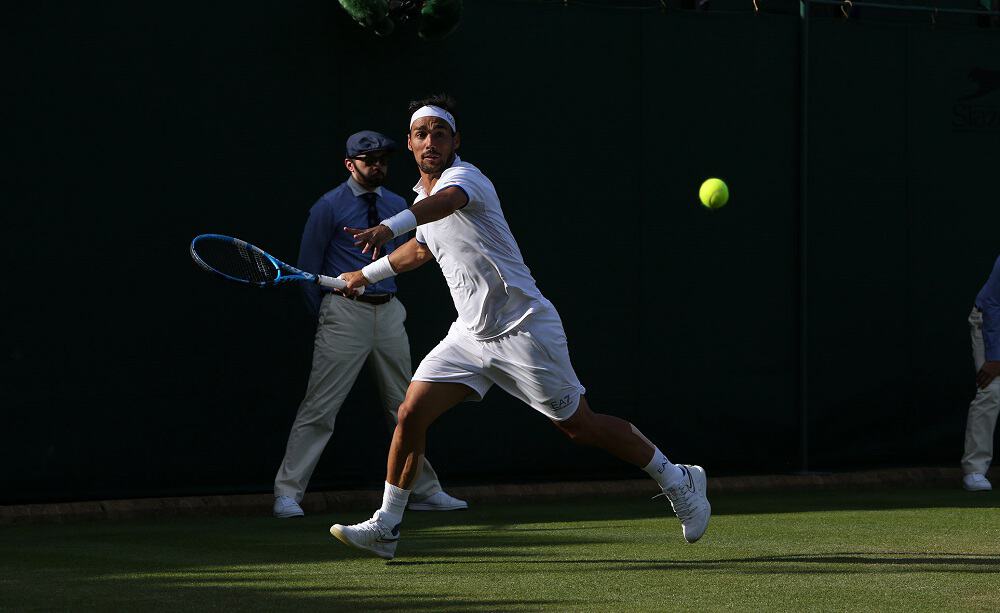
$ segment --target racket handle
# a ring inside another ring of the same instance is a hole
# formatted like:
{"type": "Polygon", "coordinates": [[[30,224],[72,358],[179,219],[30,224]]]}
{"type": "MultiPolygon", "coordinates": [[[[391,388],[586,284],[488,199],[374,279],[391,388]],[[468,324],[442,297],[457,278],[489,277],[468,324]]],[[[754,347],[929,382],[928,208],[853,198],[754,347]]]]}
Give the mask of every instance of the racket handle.
{"type": "MultiPolygon", "coordinates": [[[[344,290],[347,286],[346,282],[339,278],[336,278],[324,275],[317,275],[316,281],[321,286],[330,289],[344,290]]],[[[363,294],[365,289],[363,286],[354,290],[358,295],[363,294]]]]}

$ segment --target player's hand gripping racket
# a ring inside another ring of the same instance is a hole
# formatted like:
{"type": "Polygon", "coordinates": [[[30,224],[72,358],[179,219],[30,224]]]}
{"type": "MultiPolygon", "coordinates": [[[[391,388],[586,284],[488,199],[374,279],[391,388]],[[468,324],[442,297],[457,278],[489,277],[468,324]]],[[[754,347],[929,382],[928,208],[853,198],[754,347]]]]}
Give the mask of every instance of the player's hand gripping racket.
{"type": "MultiPolygon", "coordinates": [[[[346,291],[346,282],[341,279],[302,271],[279,260],[255,246],[236,238],[214,234],[204,234],[194,238],[190,247],[190,252],[194,261],[204,269],[229,280],[257,287],[270,287],[292,282],[315,283],[326,288],[346,291]]],[[[357,295],[363,293],[364,287],[353,290],[357,295]]]]}

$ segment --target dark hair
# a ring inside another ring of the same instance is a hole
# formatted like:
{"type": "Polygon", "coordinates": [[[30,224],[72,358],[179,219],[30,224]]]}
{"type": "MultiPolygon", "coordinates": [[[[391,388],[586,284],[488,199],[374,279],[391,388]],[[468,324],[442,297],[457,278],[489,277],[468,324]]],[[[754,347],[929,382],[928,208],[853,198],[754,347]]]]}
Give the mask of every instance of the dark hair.
{"type": "Polygon", "coordinates": [[[457,104],[454,98],[448,94],[444,93],[439,93],[422,99],[410,101],[408,108],[408,113],[412,115],[415,111],[424,106],[430,105],[439,107],[451,113],[455,118],[456,124],[459,122],[455,111],[457,104]]]}

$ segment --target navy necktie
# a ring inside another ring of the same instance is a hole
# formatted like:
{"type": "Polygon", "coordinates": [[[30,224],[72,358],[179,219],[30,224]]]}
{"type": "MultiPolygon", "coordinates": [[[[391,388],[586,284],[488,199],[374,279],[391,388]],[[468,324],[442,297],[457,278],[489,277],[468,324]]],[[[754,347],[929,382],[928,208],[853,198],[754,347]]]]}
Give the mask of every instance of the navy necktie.
{"type": "Polygon", "coordinates": [[[367,203],[368,209],[367,213],[368,217],[368,226],[369,228],[377,226],[380,221],[376,206],[377,194],[373,192],[365,192],[359,196],[367,203]]]}

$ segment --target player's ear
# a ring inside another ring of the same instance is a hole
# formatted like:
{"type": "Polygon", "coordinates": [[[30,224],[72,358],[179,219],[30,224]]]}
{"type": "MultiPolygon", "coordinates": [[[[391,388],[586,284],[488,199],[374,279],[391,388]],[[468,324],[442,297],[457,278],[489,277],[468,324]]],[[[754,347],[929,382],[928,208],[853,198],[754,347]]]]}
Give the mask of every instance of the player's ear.
{"type": "Polygon", "coordinates": [[[461,140],[459,131],[458,133],[457,131],[454,136],[454,149],[456,150],[459,148],[461,140]]]}
{"type": "Polygon", "coordinates": [[[353,173],[354,169],[354,165],[352,160],[348,158],[345,158],[344,161],[345,168],[349,171],[347,172],[353,173]]]}
{"type": "Polygon", "coordinates": [[[408,130],[406,139],[407,143],[407,149],[413,152],[413,148],[411,142],[410,136],[410,132],[408,130]]]}

